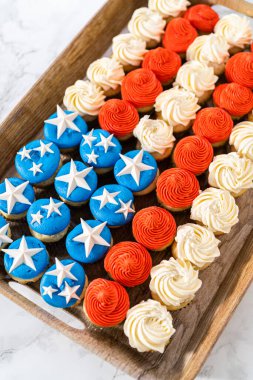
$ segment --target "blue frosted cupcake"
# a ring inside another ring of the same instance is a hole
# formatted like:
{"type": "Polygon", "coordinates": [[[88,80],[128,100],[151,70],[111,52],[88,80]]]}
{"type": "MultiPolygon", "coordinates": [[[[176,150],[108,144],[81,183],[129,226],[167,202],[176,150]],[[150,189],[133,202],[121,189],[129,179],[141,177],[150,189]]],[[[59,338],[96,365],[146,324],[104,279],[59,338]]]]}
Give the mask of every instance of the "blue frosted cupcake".
{"type": "Polygon", "coordinates": [[[149,193],[155,189],[158,176],[159,176],[159,172],[156,161],[153,156],[149,153],[145,151],[141,150],[135,150],[128,152],[124,155],[120,155],[120,159],[116,163],[114,169],[114,175],[117,182],[121,185],[126,187],[132,191],[136,195],[144,195],[149,193]]]}
{"type": "Polygon", "coordinates": [[[34,200],[35,196],[33,188],[29,183],[29,182],[22,179],[13,177],[5,179],[4,182],[0,183],[0,211],[3,216],[10,220],[17,220],[23,218],[26,214],[28,209],[34,200]]]}
{"type": "Polygon", "coordinates": [[[67,236],[66,241],[66,247],[69,254],[72,258],[78,261],[86,264],[90,263],[94,263],[99,260],[103,258],[112,244],[113,243],[111,233],[105,222],[101,222],[97,220],[85,220],[81,219],[81,223],[74,228],[67,236]]]}
{"type": "Polygon", "coordinates": [[[45,246],[42,242],[35,238],[31,236],[22,236],[22,238],[16,240],[10,245],[8,249],[1,250],[5,253],[4,258],[4,263],[5,269],[9,276],[15,280],[21,283],[34,282],[38,280],[43,274],[46,270],[49,264],[49,256],[45,246]]]}
{"type": "Polygon", "coordinates": [[[100,187],[96,190],[90,200],[90,210],[94,218],[103,222],[107,222],[109,227],[119,227],[128,223],[132,220],[135,212],[134,205],[134,197],[131,191],[125,187],[115,184],[111,184],[100,187]]]}
{"type": "Polygon", "coordinates": [[[51,142],[46,140],[35,140],[30,142],[19,150],[15,158],[15,166],[17,171],[22,178],[28,181],[33,185],[39,187],[44,187],[48,186],[53,183],[54,179],[59,167],[61,162],[60,157],[60,152],[57,146],[51,142]]]}
{"type": "Polygon", "coordinates": [[[29,209],[27,216],[27,221],[31,232],[33,236],[39,239],[44,242],[54,242],[58,241],[64,237],[67,232],[69,226],[70,220],[70,211],[67,205],[60,201],[51,197],[48,199],[40,199],[34,202],[29,209]]]}
{"type": "Polygon", "coordinates": [[[0,251],[9,244],[13,242],[13,241],[11,238],[11,230],[9,224],[1,215],[0,218],[0,251]]]}
{"type": "Polygon", "coordinates": [[[57,112],[51,115],[44,123],[44,135],[47,140],[51,141],[57,145],[62,152],[66,152],[71,151],[78,147],[80,143],[82,138],[82,134],[87,133],[88,127],[86,123],[78,114],[79,113],[61,109],[61,107],[57,104],[57,112]]]}
{"type": "Polygon", "coordinates": [[[55,264],[49,268],[49,269],[43,276],[41,280],[40,287],[40,291],[44,301],[53,306],[59,308],[67,308],[79,304],[81,300],[84,296],[88,281],[84,270],[82,266],[73,260],[67,259],[60,261],[56,258],[55,260],[55,264]]]}
{"type": "Polygon", "coordinates": [[[97,175],[92,167],[87,167],[83,162],[70,160],[72,161],[65,164],[59,171],[55,179],[55,188],[60,198],[66,203],[72,206],[80,206],[86,203],[96,189],[97,187],[97,175]]]}
{"type": "Polygon", "coordinates": [[[90,130],[89,134],[83,135],[83,137],[80,146],[80,154],[84,162],[94,167],[97,173],[102,174],[112,170],[114,165],[119,158],[119,155],[122,149],[120,142],[113,135],[106,131],[101,129],[90,130]]]}

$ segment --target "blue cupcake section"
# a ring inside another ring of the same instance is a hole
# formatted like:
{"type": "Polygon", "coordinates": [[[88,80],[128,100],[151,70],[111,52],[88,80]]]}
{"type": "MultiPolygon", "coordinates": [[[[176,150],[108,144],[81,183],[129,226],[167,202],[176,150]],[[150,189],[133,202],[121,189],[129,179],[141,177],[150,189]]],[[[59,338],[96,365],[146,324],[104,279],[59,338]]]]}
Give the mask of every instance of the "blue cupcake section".
{"type": "Polygon", "coordinates": [[[4,217],[0,216],[0,249],[7,244],[12,243],[12,239],[8,236],[9,228],[9,224],[5,219],[4,217]]]}

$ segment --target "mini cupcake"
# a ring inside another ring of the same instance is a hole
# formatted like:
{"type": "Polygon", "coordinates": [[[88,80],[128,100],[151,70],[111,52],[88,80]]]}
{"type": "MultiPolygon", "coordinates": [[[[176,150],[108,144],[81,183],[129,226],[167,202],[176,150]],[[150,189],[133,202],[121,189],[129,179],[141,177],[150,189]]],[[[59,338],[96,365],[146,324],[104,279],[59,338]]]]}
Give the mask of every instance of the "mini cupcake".
{"type": "Polygon", "coordinates": [[[128,293],[126,291],[123,286],[116,282],[100,278],[97,278],[90,283],[88,287],[85,295],[84,306],[84,312],[86,317],[91,324],[97,327],[104,328],[113,327],[118,325],[122,323],[126,317],[127,311],[129,310],[130,304],[128,293]]]}
{"type": "Polygon", "coordinates": [[[208,168],[213,158],[213,149],[211,143],[206,139],[202,137],[196,136],[189,136],[180,140],[176,146],[173,156],[174,161],[177,167],[187,170],[191,172],[196,175],[199,175],[205,172],[208,168]]]}
{"type": "Polygon", "coordinates": [[[126,287],[132,287],[137,286],[143,283],[148,279],[152,265],[152,259],[149,253],[141,244],[134,242],[128,241],[124,241],[126,242],[121,242],[115,245],[110,249],[105,258],[104,263],[105,270],[108,272],[109,276],[122,285],[126,287]]]}
{"type": "Polygon", "coordinates": [[[147,194],[155,189],[156,183],[159,173],[156,161],[151,154],[145,151],[141,150],[135,150],[127,152],[125,155],[120,155],[120,159],[116,163],[114,167],[114,175],[117,182],[121,185],[131,190],[134,194],[139,196],[147,194]]]}
{"type": "Polygon", "coordinates": [[[22,238],[16,240],[10,245],[8,249],[1,249],[5,253],[4,258],[4,265],[6,271],[12,279],[21,283],[36,282],[43,274],[48,266],[49,262],[49,256],[45,246],[42,242],[35,238],[30,236],[22,236],[22,238]]]}
{"type": "Polygon", "coordinates": [[[180,259],[175,260],[173,257],[168,260],[164,260],[158,265],[153,267],[151,271],[151,280],[149,285],[153,299],[160,302],[161,304],[166,306],[167,310],[172,310],[172,311],[181,309],[189,304],[194,299],[196,292],[200,289],[202,282],[198,277],[199,272],[192,267],[191,262],[180,259]]]}
{"type": "Polygon", "coordinates": [[[40,283],[40,291],[41,295],[45,302],[54,307],[61,308],[65,308],[72,307],[80,303],[84,296],[88,281],[84,270],[81,265],[72,260],[68,259],[60,261],[55,257],[55,264],[49,268],[47,272],[43,276],[40,283]]]}
{"type": "Polygon", "coordinates": [[[135,10],[128,24],[128,29],[131,34],[145,41],[147,48],[153,48],[157,46],[160,42],[165,28],[166,22],[158,12],[155,12],[148,8],[144,7],[135,10]]]}
{"type": "Polygon", "coordinates": [[[207,227],[217,235],[230,232],[232,227],[239,222],[238,215],[239,209],[235,202],[234,197],[226,190],[218,189],[211,187],[201,192],[199,196],[194,200],[191,210],[191,219],[196,221],[201,224],[207,227]]]}
{"type": "Polygon", "coordinates": [[[187,170],[176,168],[172,168],[164,171],[159,177],[157,183],[157,197],[160,204],[167,209],[171,211],[176,212],[183,211],[191,207],[193,201],[199,194],[200,190],[200,186],[198,181],[195,175],[187,170]]]}
{"type": "Polygon", "coordinates": [[[174,134],[175,133],[183,132],[189,129],[192,124],[193,120],[196,118],[196,114],[200,107],[198,104],[198,99],[193,92],[176,86],[176,87],[170,89],[162,92],[156,99],[155,107],[156,113],[158,118],[163,120],[173,127],[174,134]]]}
{"type": "Polygon", "coordinates": [[[253,53],[251,52],[242,52],[235,55],[229,59],[226,65],[225,75],[228,82],[234,82],[246,87],[253,89],[253,53]]]}
{"type": "Polygon", "coordinates": [[[81,223],[76,226],[67,236],[66,241],[66,248],[69,254],[73,259],[86,264],[94,263],[102,259],[109,249],[113,242],[110,230],[106,225],[106,222],[102,222],[95,220],[86,220],[80,219],[81,223]]]}
{"type": "Polygon", "coordinates": [[[159,302],[149,299],[134,306],[128,311],[125,323],[124,324],[124,334],[128,337],[130,346],[140,352],[159,352],[162,354],[169,343],[172,335],[176,332],[173,326],[173,322],[171,314],[167,311],[166,307],[161,305],[159,302]]]}
{"type": "Polygon", "coordinates": [[[55,179],[55,188],[61,200],[70,205],[78,207],[84,205],[89,199],[97,187],[97,175],[92,167],[87,167],[83,162],[77,161],[73,161],[71,158],[71,161],[65,164],[59,171],[55,179]]]}
{"type": "Polygon", "coordinates": [[[134,198],[132,193],[130,190],[123,186],[115,184],[111,184],[100,187],[96,190],[90,200],[90,210],[94,218],[102,222],[107,222],[109,227],[119,227],[128,223],[132,220],[135,211],[134,206],[134,198]]]}
{"type": "Polygon", "coordinates": [[[55,242],[63,238],[67,232],[69,226],[70,220],[70,212],[68,207],[64,203],[50,197],[50,199],[40,199],[34,202],[29,209],[27,215],[27,221],[32,235],[37,238],[44,242],[49,242],[47,243],[55,242]]]}
{"type": "Polygon", "coordinates": [[[213,232],[206,227],[191,223],[187,223],[178,227],[176,236],[172,248],[172,253],[175,259],[190,261],[195,269],[202,270],[208,267],[216,258],[220,256],[220,251],[218,246],[220,242],[215,236],[213,232]]]}
{"type": "Polygon", "coordinates": [[[13,242],[13,241],[11,238],[11,231],[9,223],[1,216],[0,217],[0,251],[4,248],[9,244],[13,242]]]}
{"type": "Polygon", "coordinates": [[[105,96],[104,92],[101,87],[93,83],[88,80],[77,80],[74,85],[71,86],[66,89],[64,97],[63,102],[66,108],[71,111],[76,111],[82,116],[84,120],[89,121],[96,119],[100,109],[105,103],[105,96]]]}
{"type": "Polygon", "coordinates": [[[190,91],[194,92],[194,93],[198,99],[199,104],[205,103],[210,97],[215,87],[215,83],[217,82],[218,78],[214,73],[214,69],[201,62],[195,60],[184,63],[186,64],[182,65],[177,74],[175,85],[178,85],[190,91]]]}
{"type": "Polygon", "coordinates": [[[149,0],[148,5],[148,6],[152,11],[156,11],[157,12],[165,19],[167,23],[176,17],[182,17],[187,8],[190,4],[190,2],[186,0],[149,0]]]}
{"type": "Polygon", "coordinates": [[[129,139],[132,135],[134,128],[138,124],[139,120],[139,116],[137,111],[133,105],[126,100],[116,99],[109,99],[101,109],[99,113],[99,121],[100,127],[108,132],[113,134],[121,141],[129,139]]]}
{"type": "Polygon", "coordinates": [[[112,41],[112,50],[113,54],[112,57],[122,65],[125,72],[128,72],[139,67],[140,67],[141,63],[146,52],[147,52],[146,47],[146,41],[138,37],[137,37],[130,33],[126,33],[124,34],[120,34],[114,37],[112,41]]]}
{"type": "Polygon", "coordinates": [[[198,4],[194,6],[193,6],[188,9],[184,15],[184,19],[185,18],[190,22],[192,26],[198,30],[201,34],[208,34],[213,32],[215,26],[219,20],[219,16],[209,5],[203,4],[198,4]]]}
{"type": "Polygon", "coordinates": [[[161,93],[163,89],[161,84],[156,77],[154,73],[150,70],[142,68],[133,71],[127,74],[122,83],[122,99],[128,101],[136,107],[139,112],[149,112],[153,107],[157,96],[161,93]]]}
{"type": "Polygon", "coordinates": [[[176,76],[178,70],[182,64],[181,59],[179,55],[173,51],[168,50],[161,47],[149,51],[145,56],[142,65],[143,68],[151,70],[156,76],[159,81],[165,86],[167,86],[173,82],[176,76]]]}
{"type": "Polygon", "coordinates": [[[247,121],[243,121],[234,127],[230,136],[229,143],[231,145],[232,151],[237,151],[237,152],[240,156],[244,156],[249,159],[253,161],[253,122],[247,121]]]}
{"type": "Polygon", "coordinates": [[[223,154],[215,156],[213,161],[209,167],[209,174],[208,181],[211,186],[226,190],[228,190],[234,197],[238,197],[244,193],[247,189],[253,188],[253,162],[249,159],[245,157],[240,157],[238,153],[234,152],[227,154],[223,154]]]}
{"type": "Polygon", "coordinates": [[[3,216],[9,220],[17,220],[22,218],[26,216],[27,211],[34,200],[35,196],[33,188],[28,182],[18,178],[12,177],[14,178],[7,178],[2,182],[0,184],[0,212],[3,216]]]}
{"type": "Polygon", "coordinates": [[[88,134],[84,135],[80,145],[80,154],[82,159],[85,163],[90,165],[94,167],[95,171],[99,174],[103,174],[108,172],[113,169],[114,165],[119,158],[122,147],[117,138],[116,139],[113,135],[106,131],[101,129],[92,130],[88,134]]]}
{"type": "Polygon", "coordinates": [[[165,48],[169,50],[173,51],[179,54],[183,58],[185,58],[185,54],[188,48],[198,35],[196,29],[191,25],[189,21],[183,18],[177,18],[169,22],[166,28],[162,43],[165,48]]]}
{"type": "Polygon", "coordinates": [[[90,64],[87,70],[87,78],[93,83],[94,83],[103,89],[104,93],[107,97],[112,97],[120,93],[121,84],[123,79],[125,75],[124,73],[123,66],[117,61],[111,58],[104,57],[97,60],[90,64]]]}
{"type": "Polygon", "coordinates": [[[138,140],[137,145],[137,149],[142,149],[150,153],[157,161],[161,161],[170,156],[174,145],[175,139],[173,135],[173,127],[167,124],[165,121],[157,119],[158,120],[150,119],[148,115],[145,115],[140,121],[135,128],[133,134],[138,140]]]}
{"type": "Polygon", "coordinates": [[[132,226],[132,230],[134,237],[137,242],[141,244],[148,249],[158,251],[162,251],[169,247],[173,243],[176,232],[176,223],[174,218],[171,213],[160,207],[152,206],[143,209],[137,212],[133,220],[132,226]]]}
{"type": "Polygon", "coordinates": [[[219,147],[224,145],[228,139],[232,130],[233,126],[233,121],[229,113],[222,109],[217,107],[208,107],[199,111],[193,125],[193,130],[194,134],[207,139],[211,143],[213,147],[219,147]]]}

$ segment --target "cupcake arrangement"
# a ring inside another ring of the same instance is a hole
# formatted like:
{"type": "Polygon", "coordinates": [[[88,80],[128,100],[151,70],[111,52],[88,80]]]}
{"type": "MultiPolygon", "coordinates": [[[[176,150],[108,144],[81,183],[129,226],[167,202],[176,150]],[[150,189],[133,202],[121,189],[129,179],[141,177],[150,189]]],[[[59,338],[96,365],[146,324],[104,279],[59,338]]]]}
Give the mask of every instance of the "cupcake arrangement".
{"type": "Polygon", "coordinates": [[[45,120],[42,139],[29,142],[18,150],[15,159],[17,177],[6,178],[0,185],[0,247],[6,272],[13,280],[23,283],[40,281],[40,293],[46,303],[57,308],[74,307],[81,303],[88,328],[97,330],[121,326],[131,346],[140,352],[157,351],[162,354],[176,331],[173,325],[173,311],[187,307],[194,299],[202,284],[199,274],[220,256],[218,235],[229,233],[238,220],[239,210],[235,199],[253,186],[253,51],[248,49],[252,41],[252,31],[246,18],[233,14],[221,18],[210,6],[200,4],[190,7],[188,0],[149,0],[148,7],[137,8],[128,24],[128,32],[114,37],[112,43],[112,56],[99,58],[88,66],[85,79],[80,79],[66,89],[62,106],[56,105],[56,111],[45,120]],[[14,239],[12,235],[12,221],[18,222],[26,219],[31,234],[14,239]],[[131,289],[140,286],[150,287],[141,303],[132,302],[131,289]],[[50,246],[62,239],[66,252],[60,252],[58,257],[50,257],[50,246]],[[177,214],[186,212],[192,221],[177,226],[177,214]],[[89,281],[89,267],[99,265],[96,277],[89,281]],[[216,150],[226,144],[226,153],[216,150]],[[139,202],[142,196],[148,202],[139,202]]]}

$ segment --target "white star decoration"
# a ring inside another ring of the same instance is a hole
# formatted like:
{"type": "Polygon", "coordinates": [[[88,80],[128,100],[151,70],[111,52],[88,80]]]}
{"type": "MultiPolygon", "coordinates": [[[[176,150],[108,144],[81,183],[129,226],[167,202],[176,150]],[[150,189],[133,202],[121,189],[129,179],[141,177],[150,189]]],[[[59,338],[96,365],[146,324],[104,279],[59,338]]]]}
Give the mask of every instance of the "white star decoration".
{"type": "Polygon", "coordinates": [[[37,165],[34,161],[32,164],[32,167],[29,169],[28,170],[33,172],[33,176],[37,176],[36,175],[38,172],[43,173],[43,171],[41,169],[42,163],[38,164],[37,165]]]}
{"type": "Polygon", "coordinates": [[[70,301],[70,300],[74,298],[75,299],[79,300],[80,298],[76,293],[76,292],[80,287],[80,285],[75,286],[71,287],[65,280],[65,287],[62,291],[62,292],[57,295],[65,297],[67,305],[70,301]]]}
{"type": "Polygon", "coordinates": [[[60,138],[66,130],[67,128],[77,132],[81,132],[80,130],[73,121],[74,120],[75,120],[79,113],[75,112],[69,113],[70,114],[65,113],[63,109],[58,105],[57,106],[57,117],[50,119],[45,120],[45,123],[48,123],[56,126],[57,128],[57,139],[61,139],[60,138]]]}
{"type": "Polygon", "coordinates": [[[7,211],[10,215],[14,207],[17,202],[29,205],[31,205],[31,203],[23,194],[23,193],[30,182],[27,181],[15,187],[8,179],[5,179],[5,184],[6,190],[4,193],[0,194],[0,200],[4,200],[7,201],[7,211]]]}
{"type": "Polygon", "coordinates": [[[23,151],[19,151],[17,154],[21,156],[21,160],[22,162],[24,158],[31,159],[30,155],[30,151],[31,153],[32,149],[26,149],[25,145],[22,150],[23,151]]]}
{"type": "Polygon", "coordinates": [[[84,135],[82,135],[84,142],[83,140],[82,146],[86,144],[88,144],[91,149],[92,146],[92,142],[98,139],[96,138],[98,137],[93,136],[93,133],[94,129],[92,129],[88,134],[84,135]]]}
{"type": "Polygon", "coordinates": [[[40,146],[36,148],[32,149],[35,151],[39,151],[40,152],[40,156],[42,157],[47,153],[53,153],[54,155],[54,151],[51,148],[51,147],[53,143],[51,143],[45,144],[41,139],[40,142],[40,146]]]}
{"type": "Polygon", "coordinates": [[[44,209],[48,210],[47,214],[47,218],[49,218],[54,212],[61,216],[62,215],[59,209],[60,207],[64,202],[54,202],[53,198],[51,196],[48,205],[40,206],[44,209]]]}
{"type": "Polygon", "coordinates": [[[40,210],[35,214],[31,214],[32,219],[31,224],[34,224],[36,221],[40,226],[41,222],[41,219],[45,218],[43,216],[42,214],[41,216],[40,210]]]}
{"type": "Polygon", "coordinates": [[[42,287],[43,289],[43,295],[48,295],[52,300],[53,293],[57,292],[57,289],[52,288],[54,287],[48,286],[49,287],[44,286],[42,287]]]}
{"type": "Polygon", "coordinates": [[[7,224],[1,227],[0,230],[0,248],[3,244],[12,243],[13,240],[8,236],[9,224],[8,222],[7,224]]]}
{"type": "Polygon", "coordinates": [[[92,167],[89,167],[80,171],[77,170],[75,162],[71,159],[70,165],[70,169],[69,174],[67,174],[57,177],[56,178],[57,181],[61,181],[67,183],[68,185],[67,193],[67,197],[78,187],[88,190],[92,190],[85,179],[86,177],[93,169],[92,167]]]}
{"type": "Polygon", "coordinates": [[[46,274],[52,276],[56,276],[57,278],[57,286],[59,287],[62,285],[63,281],[65,278],[69,278],[74,280],[78,280],[77,279],[71,272],[72,267],[76,264],[74,263],[73,263],[66,265],[63,264],[56,258],[55,257],[56,269],[52,270],[53,271],[46,272],[46,274]]]}
{"type": "Polygon", "coordinates": [[[88,258],[95,244],[96,244],[109,247],[110,245],[107,241],[100,236],[106,224],[106,222],[102,223],[97,226],[93,227],[93,228],[86,223],[83,219],[81,219],[82,233],[73,238],[73,241],[83,243],[85,246],[85,254],[86,258],[88,258]]]}
{"type": "Polygon", "coordinates": [[[100,156],[96,154],[95,153],[93,149],[92,152],[90,154],[86,153],[86,156],[88,157],[88,161],[89,165],[91,163],[97,164],[97,158],[100,156]]]}
{"type": "Polygon", "coordinates": [[[133,158],[127,157],[126,155],[122,155],[120,154],[121,159],[125,162],[125,167],[116,175],[119,176],[129,174],[131,175],[138,186],[139,186],[140,178],[140,174],[141,172],[151,170],[155,168],[151,166],[143,163],[142,164],[142,160],[144,151],[140,149],[140,152],[133,158]]]}
{"type": "Polygon", "coordinates": [[[10,273],[15,269],[19,267],[23,264],[24,264],[35,271],[36,271],[36,268],[33,261],[32,257],[43,250],[45,248],[28,248],[27,243],[27,242],[24,235],[22,238],[18,249],[3,249],[2,251],[6,253],[12,258],[14,259],[10,269],[9,270],[10,273]]]}
{"type": "Polygon", "coordinates": [[[100,210],[108,203],[114,204],[117,205],[118,203],[114,198],[121,192],[115,192],[111,193],[106,190],[104,187],[103,192],[101,195],[92,197],[92,199],[100,201],[100,210]]]}
{"type": "Polygon", "coordinates": [[[113,137],[113,134],[112,134],[107,137],[106,137],[102,134],[100,134],[100,137],[101,141],[94,145],[97,146],[101,146],[105,149],[104,150],[106,154],[110,146],[114,147],[117,145],[115,144],[111,141],[113,137]]]}
{"type": "Polygon", "coordinates": [[[120,199],[119,198],[120,205],[121,207],[116,211],[114,212],[117,213],[122,213],[124,215],[125,219],[126,220],[128,216],[129,213],[135,213],[135,210],[132,208],[131,207],[132,200],[130,200],[126,203],[125,203],[120,199]]]}

